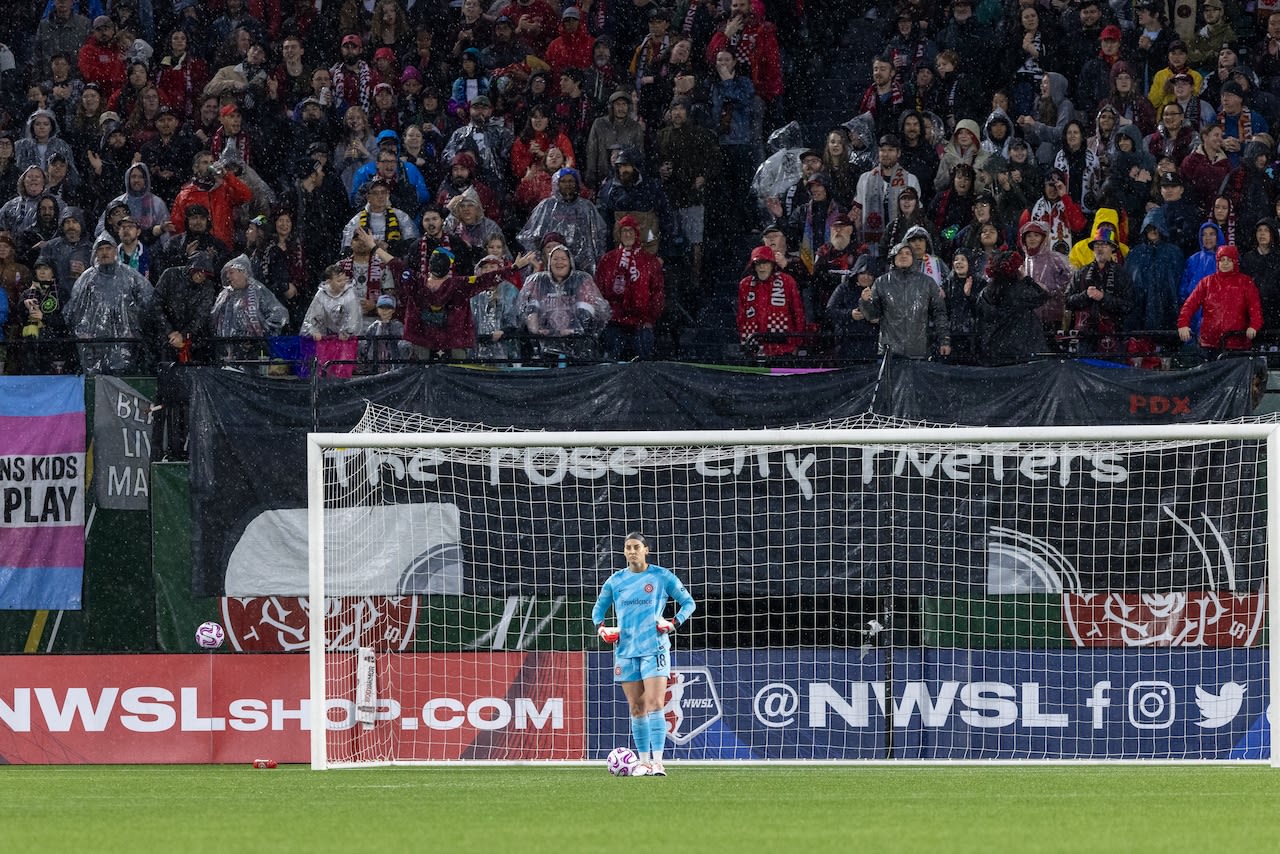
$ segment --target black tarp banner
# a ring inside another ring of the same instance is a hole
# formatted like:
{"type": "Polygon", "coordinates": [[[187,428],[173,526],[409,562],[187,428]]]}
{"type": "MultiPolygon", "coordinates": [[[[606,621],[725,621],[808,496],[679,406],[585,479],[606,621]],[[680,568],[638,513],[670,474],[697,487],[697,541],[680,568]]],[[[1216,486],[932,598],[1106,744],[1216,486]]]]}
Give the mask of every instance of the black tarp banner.
{"type": "MultiPolygon", "coordinates": [[[[946,590],[1026,592],[1058,585],[1067,590],[1180,589],[1223,583],[1240,590],[1256,587],[1263,573],[1256,448],[1236,446],[1125,454],[1104,446],[1069,455],[1045,450],[890,448],[817,449],[726,459],[703,459],[675,469],[612,462],[606,453],[546,458],[499,451],[477,466],[437,466],[425,457],[408,474],[374,464],[377,484],[368,503],[397,512],[426,502],[451,521],[458,542],[436,544],[435,564],[422,560],[400,577],[400,590],[491,596],[550,594],[592,595],[618,563],[618,538],[636,526],[652,533],[660,545],[654,560],[677,568],[700,596],[855,595],[946,590]]],[[[302,512],[306,502],[305,432],[312,429],[340,432],[355,426],[369,402],[439,418],[497,426],[560,430],[756,428],[844,420],[875,411],[910,420],[989,424],[1093,423],[1106,411],[1110,423],[1223,420],[1248,414],[1255,363],[1243,359],[1180,372],[1157,373],[1060,363],[980,371],[910,362],[833,372],[775,376],[673,365],[637,364],[504,373],[435,366],[314,387],[214,370],[197,370],[193,383],[191,480],[196,593],[221,596],[231,555],[252,521],[268,511],[302,512]],[[1134,397],[1167,404],[1131,405],[1134,397]]],[[[256,554],[267,570],[306,556],[256,554]]],[[[342,475],[368,474],[365,457],[347,457],[342,475]]],[[[226,591],[234,595],[299,594],[294,589],[226,591]]]]}

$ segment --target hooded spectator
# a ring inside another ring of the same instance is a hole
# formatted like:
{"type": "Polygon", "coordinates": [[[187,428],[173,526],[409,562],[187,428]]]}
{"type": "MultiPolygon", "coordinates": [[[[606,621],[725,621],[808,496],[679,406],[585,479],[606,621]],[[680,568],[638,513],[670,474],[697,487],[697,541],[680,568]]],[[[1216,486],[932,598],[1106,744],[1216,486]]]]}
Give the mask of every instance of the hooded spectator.
{"type": "Polygon", "coordinates": [[[109,236],[104,234],[93,243],[94,263],[76,279],[65,310],[68,326],[76,338],[84,340],[101,339],[137,339],[132,343],[122,341],[100,344],[87,343],[79,345],[79,358],[82,369],[89,374],[131,375],[145,368],[153,288],[138,272],[118,263],[116,242],[109,236]]]}
{"type": "Polygon", "coordinates": [[[1133,288],[1133,305],[1125,327],[1131,330],[1165,330],[1173,328],[1180,304],[1179,291],[1185,260],[1180,249],[1170,241],[1163,213],[1159,208],[1149,212],[1143,222],[1141,233],[1130,252],[1126,264],[1131,273],[1133,288]]]}
{"type": "Polygon", "coordinates": [[[1200,280],[1181,307],[1177,321],[1179,336],[1184,343],[1192,338],[1191,318],[1198,311],[1204,311],[1198,332],[1198,344],[1207,349],[1248,350],[1263,324],[1262,308],[1257,288],[1253,280],[1239,270],[1239,251],[1233,246],[1221,246],[1216,251],[1216,270],[1200,280]]]}

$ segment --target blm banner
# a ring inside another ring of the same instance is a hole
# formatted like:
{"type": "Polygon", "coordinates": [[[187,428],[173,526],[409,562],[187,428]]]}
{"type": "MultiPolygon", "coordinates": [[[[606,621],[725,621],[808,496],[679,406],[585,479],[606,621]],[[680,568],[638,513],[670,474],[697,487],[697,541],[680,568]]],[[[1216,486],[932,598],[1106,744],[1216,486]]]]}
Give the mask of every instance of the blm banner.
{"type": "MultiPolygon", "coordinates": [[[[1262,649],[1023,651],[909,650],[859,650],[762,649],[681,653],[673,656],[673,676],[661,709],[667,724],[667,757],[675,759],[1057,759],[1110,758],[1260,759],[1269,756],[1266,655],[1262,649]]],[[[620,689],[612,682],[612,654],[594,652],[587,657],[588,747],[591,758],[603,758],[613,746],[629,744],[628,710],[620,689]]]]}
{"type": "Polygon", "coordinates": [[[85,499],[84,494],[86,436],[83,377],[0,377],[0,609],[80,609],[84,552],[85,499]]]}
{"type": "Polygon", "coordinates": [[[97,376],[95,380],[94,428],[95,496],[98,506],[105,509],[145,511],[149,509],[152,416],[150,400],[122,379],[109,376],[97,376]]]}
{"type": "MultiPolygon", "coordinates": [[[[378,530],[422,529],[415,517],[435,519],[420,549],[351,576],[365,594],[440,593],[500,597],[523,594],[591,596],[616,565],[619,537],[636,527],[653,533],[656,561],[677,568],[698,596],[881,595],[888,593],[1179,590],[1204,588],[1255,589],[1263,574],[1256,447],[1239,445],[1127,450],[1099,443],[1082,449],[877,447],[746,450],[686,455],[667,466],[643,448],[536,451],[494,450],[464,465],[424,452],[402,463],[359,451],[332,456],[325,477],[337,490],[369,486],[369,497],[339,520],[358,526],[359,515],[378,516],[378,530]]],[[[849,419],[870,412],[874,400],[906,394],[876,388],[873,370],[769,378],[674,366],[631,365],[507,375],[447,368],[326,386],[313,412],[309,389],[213,371],[196,374],[192,486],[196,591],[205,595],[264,596],[306,593],[304,430],[349,430],[368,399],[412,412],[476,423],[547,429],[746,428],[849,419]]],[[[1223,419],[1245,414],[1255,365],[1244,360],[1171,375],[1080,367],[988,372],[985,383],[1023,382],[1030,397],[1052,384],[1061,397],[1037,407],[1073,424],[1077,395],[1127,400],[1186,399],[1138,420],[1182,420],[1187,413],[1223,419]]],[[[890,383],[914,383],[925,366],[893,364],[890,383]]],[[[964,394],[983,397],[965,369],[952,369],[964,394]]],[[[986,422],[1020,421],[996,405],[986,422]]]]}

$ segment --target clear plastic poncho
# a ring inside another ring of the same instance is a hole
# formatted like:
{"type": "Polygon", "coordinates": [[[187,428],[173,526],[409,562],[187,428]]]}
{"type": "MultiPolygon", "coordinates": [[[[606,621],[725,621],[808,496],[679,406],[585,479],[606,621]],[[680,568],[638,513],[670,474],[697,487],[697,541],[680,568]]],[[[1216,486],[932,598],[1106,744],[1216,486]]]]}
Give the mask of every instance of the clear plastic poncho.
{"type": "Polygon", "coordinates": [[[793,121],[771,133],[765,146],[772,152],[758,167],[752,182],[752,188],[760,202],[772,197],[780,197],[792,186],[802,179],[800,156],[803,151],[807,150],[800,125],[793,121]]]}
{"type": "MultiPolygon", "coordinates": [[[[262,339],[280,334],[288,320],[288,311],[265,285],[252,276],[250,260],[243,254],[227,262],[221,273],[223,288],[217,297],[211,313],[213,333],[216,338],[233,338],[262,339]],[[232,273],[237,270],[242,271],[247,278],[247,286],[238,289],[232,286],[232,273]]],[[[218,353],[223,359],[250,360],[261,358],[266,348],[266,341],[219,342],[218,353]]]]}
{"type": "MultiPolygon", "coordinates": [[[[125,265],[114,263],[107,265],[96,264],[83,272],[75,282],[65,310],[68,325],[75,337],[82,339],[139,339],[139,343],[82,344],[79,348],[81,365],[86,374],[126,374],[140,370],[145,359],[146,324],[153,296],[153,288],[145,277],[125,265]]],[[[103,244],[116,245],[109,237],[97,240],[94,249],[103,244]]]]}

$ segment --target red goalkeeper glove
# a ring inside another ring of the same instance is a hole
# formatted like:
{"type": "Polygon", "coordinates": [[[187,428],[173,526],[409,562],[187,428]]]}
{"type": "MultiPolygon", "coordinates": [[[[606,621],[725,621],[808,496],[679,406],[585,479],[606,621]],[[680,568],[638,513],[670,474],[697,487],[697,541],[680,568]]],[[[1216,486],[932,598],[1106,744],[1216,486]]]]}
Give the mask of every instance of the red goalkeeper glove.
{"type": "Polygon", "coordinates": [[[620,629],[617,627],[610,627],[602,624],[598,629],[597,633],[601,640],[609,644],[616,644],[620,638],[620,629]]]}
{"type": "Polygon", "coordinates": [[[663,634],[672,633],[676,631],[678,624],[659,616],[657,619],[657,628],[658,632],[663,634]]]}

